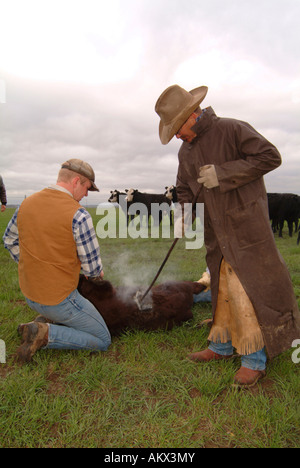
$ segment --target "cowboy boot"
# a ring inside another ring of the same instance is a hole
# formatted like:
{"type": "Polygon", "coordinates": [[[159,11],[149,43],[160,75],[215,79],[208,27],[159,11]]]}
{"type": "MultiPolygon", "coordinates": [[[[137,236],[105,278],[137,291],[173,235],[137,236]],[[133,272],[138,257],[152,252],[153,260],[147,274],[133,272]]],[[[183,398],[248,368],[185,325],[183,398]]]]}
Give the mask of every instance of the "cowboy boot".
{"type": "Polygon", "coordinates": [[[234,385],[242,387],[251,387],[253,386],[261,379],[266,375],[266,371],[254,370],[250,369],[242,366],[236,374],[234,378],[234,385]]]}
{"type": "Polygon", "coordinates": [[[43,323],[35,322],[28,323],[19,325],[18,329],[18,333],[22,336],[22,343],[17,350],[17,354],[18,358],[21,362],[29,362],[36,351],[44,347],[48,344],[48,325],[43,323]]]}
{"type": "Polygon", "coordinates": [[[189,359],[193,361],[200,362],[209,362],[215,360],[229,359],[233,357],[233,355],[221,355],[214,352],[211,349],[207,348],[206,350],[199,352],[194,353],[189,355],[188,358],[189,359]]]}

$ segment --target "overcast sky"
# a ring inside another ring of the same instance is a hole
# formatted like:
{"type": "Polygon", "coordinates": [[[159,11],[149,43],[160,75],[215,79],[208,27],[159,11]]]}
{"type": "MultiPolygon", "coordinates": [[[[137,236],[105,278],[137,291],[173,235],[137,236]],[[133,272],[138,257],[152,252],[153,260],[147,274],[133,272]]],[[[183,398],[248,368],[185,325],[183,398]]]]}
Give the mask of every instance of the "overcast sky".
{"type": "Polygon", "coordinates": [[[268,192],[291,192],[300,194],[300,27],[300,0],[29,0],[0,0],[0,171],[5,183],[9,202],[13,203],[55,182],[61,163],[70,158],[83,158],[94,167],[101,193],[88,196],[90,204],[108,200],[110,190],[132,188],[162,194],[165,186],[176,183],[177,159],[180,142],[174,138],[167,146],[161,145],[158,134],[159,119],[154,110],[156,100],[164,89],[173,84],[178,84],[188,90],[207,84],[209,91],[201,107],[212,106],[217,115],[245,120],[277,146],[283,157],[282,166],[265,177],[268,192]]]}

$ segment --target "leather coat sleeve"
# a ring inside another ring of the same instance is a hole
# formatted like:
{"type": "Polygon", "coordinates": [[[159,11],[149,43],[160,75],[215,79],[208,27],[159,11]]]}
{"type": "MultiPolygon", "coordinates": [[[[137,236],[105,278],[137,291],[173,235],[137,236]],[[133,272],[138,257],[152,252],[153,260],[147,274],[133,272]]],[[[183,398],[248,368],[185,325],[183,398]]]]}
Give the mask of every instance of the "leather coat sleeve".
{"type": "Polygon", "coordinates": [[[179,204],[187,203],[191,202],[193,198],[193,193],[189,185],[184,181],[182,179],[179,174],[177,175],[176,188],[178,199],[179,204]]]}
{"type": "Polygon", "coordinates": [[[235,139],[236,146],[238,150],[239,159],[228,161],[220,165],[216,165],[215,167],[220,186],[221,192],[226,192],[242,186],[262,177],[267,173],[279,167],[281,163],[281,156],[276,147],[267,140],[248,124],[244,123],[236,129],[235,139]]]}

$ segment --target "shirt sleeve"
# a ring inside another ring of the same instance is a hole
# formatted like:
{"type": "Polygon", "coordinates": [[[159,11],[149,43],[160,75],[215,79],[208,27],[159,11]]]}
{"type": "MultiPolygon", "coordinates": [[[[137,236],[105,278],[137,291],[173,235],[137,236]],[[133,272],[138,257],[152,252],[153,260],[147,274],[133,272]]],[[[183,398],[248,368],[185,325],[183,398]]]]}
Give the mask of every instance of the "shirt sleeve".
{"type": "Polygon", "coordinates": [[[19,262],[19,256],[20,252],[19,245],[19,236],[17,222],[17,217],[19,209],[18,207],[7,227],[3,236],[4,247],[8,250],[13,260],[17,263],[19,262]]]}
{"type": "Polygon", "coordinates": [[[73,219],[72,229],[77,248],[77,252],[81,265],[82,272],[85,276],[92,277],[98,277],[101,273],[103,268],[100,253],[100,249],[96,234],[90,214],[83,208],[80,208],[76,213],[73,219]]]}

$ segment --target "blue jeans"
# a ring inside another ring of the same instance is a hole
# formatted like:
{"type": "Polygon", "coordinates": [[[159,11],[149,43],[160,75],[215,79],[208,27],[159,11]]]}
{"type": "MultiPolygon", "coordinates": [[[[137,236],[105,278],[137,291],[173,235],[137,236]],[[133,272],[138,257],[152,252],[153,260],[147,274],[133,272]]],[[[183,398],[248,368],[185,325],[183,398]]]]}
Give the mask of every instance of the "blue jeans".
{"type": "Polygon", "coordinates": [[[49,334],[48,343],[44,349],[84,349],[102,351],[106,351],[111,343],[111,338],[110,333],[102,317],[96,308],[75,289],[64,301],[57,305],[53,306],[42,305],[26,298],[29,307],[48,319],[56,323],[49,325],[49,334]]]}
{"type": "MultiPolygon", "coordinates": [[[[265,350],[264,348],[252,354],[241,356],[241,362],[242,366],[254,370],[265,370],[266,366],[267,357],[266,356],[265,350]]],[[[218,343],[211,341],[209,347],[213,351],[218,354],[223,355],[229,355],[233,354],[233,347],[231,341],[229,341],[226,343],[218,343]]]]}
{"type": "Polygon", "coordinates": [[[209,291],[204,291],[198,294],[193,296],[194,302],[194,303],[205,302],[211,302],[211,290],[207,290],[209,291]]]}

